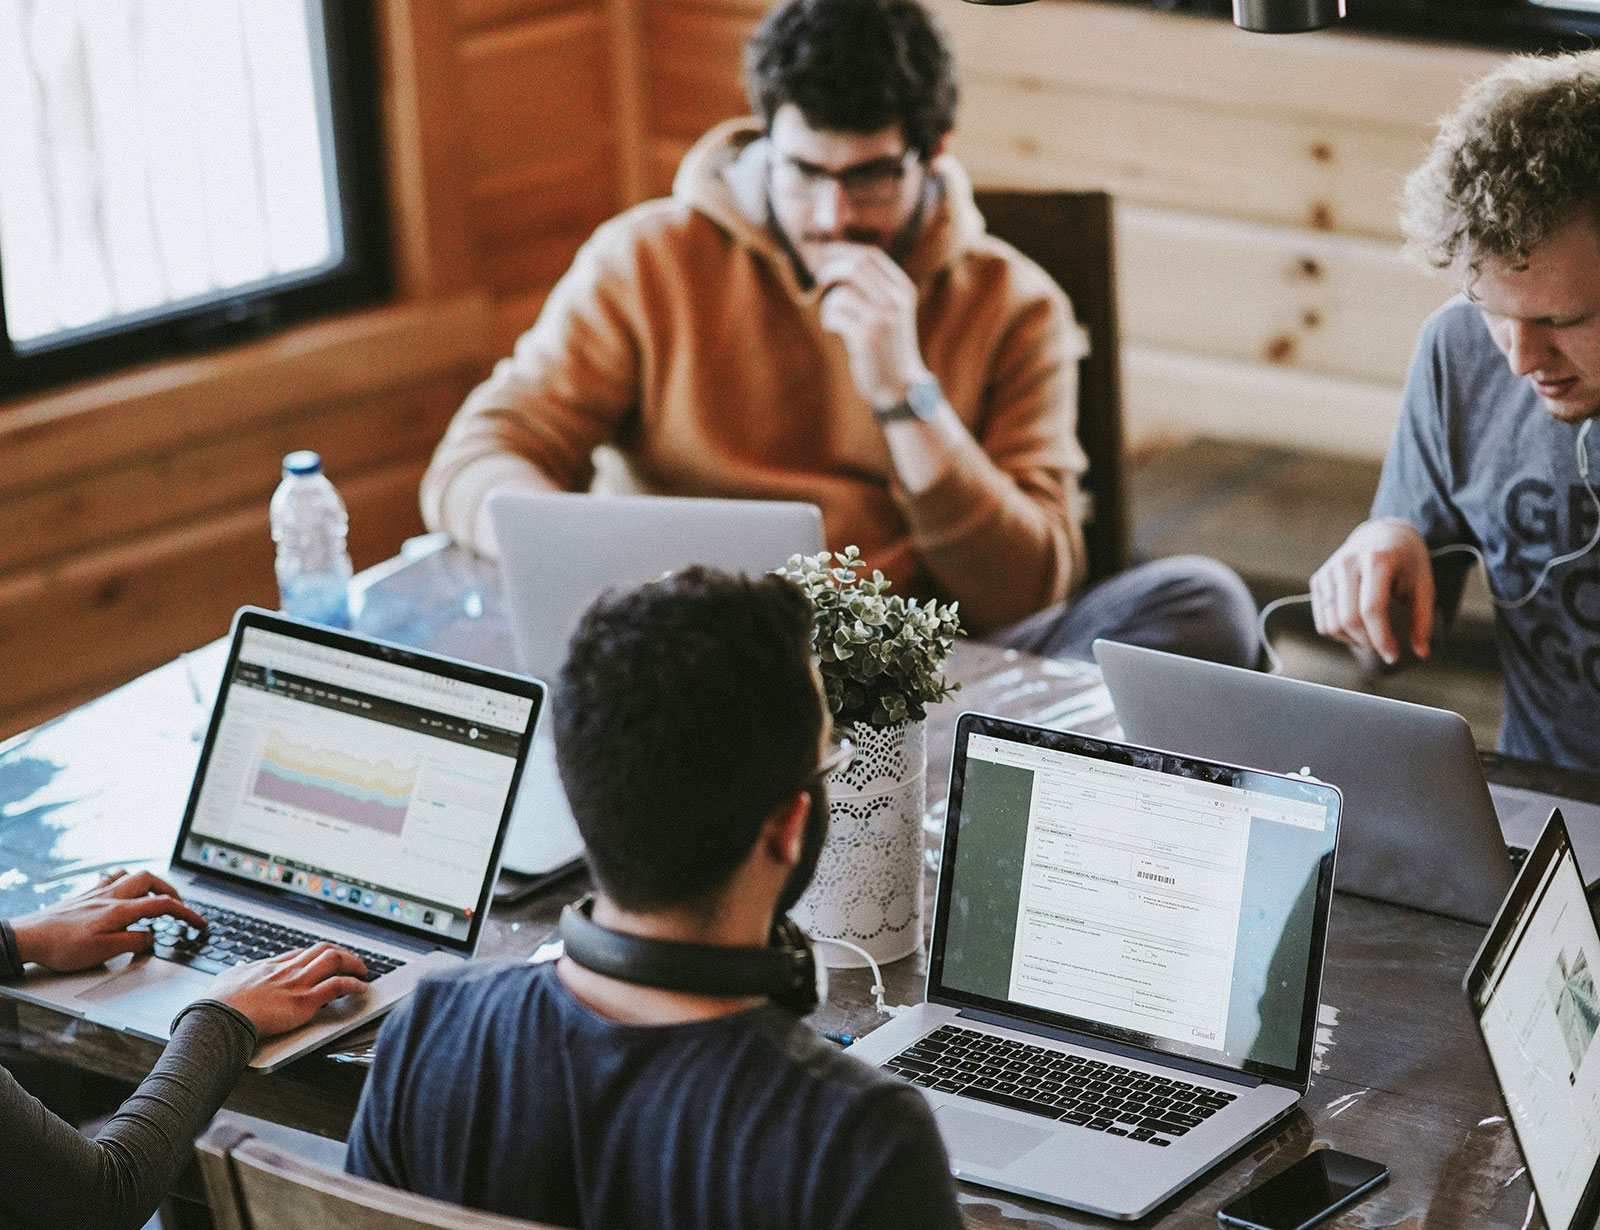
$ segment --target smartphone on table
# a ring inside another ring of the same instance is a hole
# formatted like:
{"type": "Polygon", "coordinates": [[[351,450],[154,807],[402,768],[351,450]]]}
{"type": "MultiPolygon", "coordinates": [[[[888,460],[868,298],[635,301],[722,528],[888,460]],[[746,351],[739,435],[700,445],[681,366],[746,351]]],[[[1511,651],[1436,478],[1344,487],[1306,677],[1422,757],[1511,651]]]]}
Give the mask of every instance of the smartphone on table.
{"type": "Polygon", "coordinates": [[[1315,1150],[1280,1173],[1244,1193],[1218,1211],[1219,1224],[1249,1230],[1305,1230],[1359,1200],[1387,1179],[1390,1171],[1381,1164],[1332,1149],[1315,1150]]]}

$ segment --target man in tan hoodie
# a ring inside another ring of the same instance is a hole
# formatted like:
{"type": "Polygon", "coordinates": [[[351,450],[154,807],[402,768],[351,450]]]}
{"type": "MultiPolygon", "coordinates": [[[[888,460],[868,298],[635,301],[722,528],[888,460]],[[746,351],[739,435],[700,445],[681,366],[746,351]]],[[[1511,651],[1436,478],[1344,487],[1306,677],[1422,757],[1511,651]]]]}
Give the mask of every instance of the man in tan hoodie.
{"type": "Polygon", "coordinates": [[[857,545],[907,595],[957,601],[969,631],[1050,656],[1086,657],[1097,634],[1254,666],[1254,606],[1238,577],[1214,561],[1182,556],[1133,569],[1068,602],[1085,575],[1078,479],[1088,465],[1075,435],[1076,367],[1087,346],[1064,295],[1038,266],[987,233],[964,171],[945,151],[958,93],[948,45],[916,0],[791,0],[770,12],[746,48],[746,79],[758,118],[725,123],[706,135],[683,160],[670,198],[646,203],[603,225],[582,249],[511,356],[466,399],[421,485],[425,521],[485,555],[497,555],[485,502],[495,490],[586,490],[595,480],[594,448],[614,444],[638,489],[664,494],[802,500],[820,505],[829,546],[857,545]]]}

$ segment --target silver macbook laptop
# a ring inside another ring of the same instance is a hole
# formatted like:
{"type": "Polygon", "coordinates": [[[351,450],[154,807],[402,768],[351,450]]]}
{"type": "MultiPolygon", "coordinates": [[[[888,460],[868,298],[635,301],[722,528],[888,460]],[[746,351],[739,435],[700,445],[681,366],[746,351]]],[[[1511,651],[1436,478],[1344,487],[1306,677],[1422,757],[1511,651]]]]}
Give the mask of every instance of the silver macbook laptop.
{"type": "Polygon", "coordinates": [[[1467,722],[1454,712],[1098,639],[1094,649],[1125,736],[1138,743],[1286,772],[1304,772],[1339,786],[1345,798],[1345,830],[1341,841],[1338,889],[1485,924],[1493,917],[1513,879],[1512,860],[1467,722]]]}
{"type": "Polygon", "coordinates": [[[1126,1220],[1143,1216],[1293,1108],[1309,1084],[1339,823],[1340,793],[1328,785],[967,713],[957,726],[925,1001],[854,1044],[851,1054],[898,1071],[924,1089],[959,1178],[1126,1220]]]}
{"type": "MultiPolygon", "coordinates": [[[[610,587],[631,587],[694,564],[757,575],[782,566],[792,554],[815,554],[823,548],[821,512],[815,505],[793,502],[557,493],[545,494],[500,493],[490,499],[490,513],[497,542],[508,617],[520,667],[536,678],[552,679],[565,660],[567,645],[582,613],[600,592],[610,587]]],[[[523,874],[546,875],[580,858],[583,847],[557,774],[547,705],[514,813],[503,861],[505,868],[523,874]]]]}
{"type": "Polygon", "coordinates": [[[1600,1219],[1600,1053],[1593,1044],[1600,1025],[1600,1000],[1595,979],[1600,943],[1569,833],[1557,808],[1520,872],[1464,980],[1464,990],[1481,1033],[1546,1223],[1552,1230],[1591,1229],[1600,1219]]]}
{"type": "Polygon", "coordinates": [[[166,878],[211,925],[201,933],[168,919],[157,923],[154,953],[70,976],[35,972],[0,992],[163,1042],[182,1006],[210,994],[214,977],[230,966],[327,939],[353,949],[369,966],[370,990],[330,1003],[304,1028],[263,1042],[251,1065],[268,1072],[393,1007],[425,975],[469,959],[477,948],[514,797],[543,697],[540,683],[245,608],[236,616],[230,653],[166,878]]]}

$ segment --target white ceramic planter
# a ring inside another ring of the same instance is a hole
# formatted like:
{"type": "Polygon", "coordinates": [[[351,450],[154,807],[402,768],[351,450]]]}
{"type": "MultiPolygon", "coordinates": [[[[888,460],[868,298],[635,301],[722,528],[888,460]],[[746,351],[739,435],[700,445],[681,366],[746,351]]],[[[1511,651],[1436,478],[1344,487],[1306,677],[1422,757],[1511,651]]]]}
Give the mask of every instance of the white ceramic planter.
{"type": "MultiPolygon", "coordinates": [[[[844,939],[865,949],[879,962],[893,961],[914,953],[922,944],[923,815],[925,808],[926,742],[923,721],[882,728],[859,724],[851,733],[858,751],[850,768],[829,778],[830,830],[812,884],[791,913],[797,923],[812,937],[844,939]]],[[[867,964],[858,954],[836,945],[818,944],[818,954],[830,968],[857,968],[867,964]]]]}

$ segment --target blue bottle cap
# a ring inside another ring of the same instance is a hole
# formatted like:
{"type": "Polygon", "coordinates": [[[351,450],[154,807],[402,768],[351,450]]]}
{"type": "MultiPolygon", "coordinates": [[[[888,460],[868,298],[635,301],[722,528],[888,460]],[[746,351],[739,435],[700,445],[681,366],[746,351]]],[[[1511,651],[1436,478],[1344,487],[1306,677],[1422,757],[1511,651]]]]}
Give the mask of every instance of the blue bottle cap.
{"type": "Polygon", "coordinates": [[[299,450],[286,455],[283,461],[283,471],[287,474],[302,476],[316,475],[321,472],[322,464],[319,454],[310,450],[299,450]]]}

